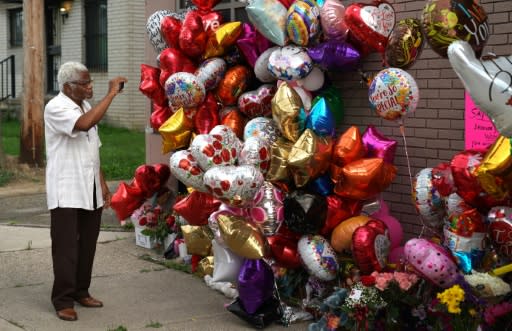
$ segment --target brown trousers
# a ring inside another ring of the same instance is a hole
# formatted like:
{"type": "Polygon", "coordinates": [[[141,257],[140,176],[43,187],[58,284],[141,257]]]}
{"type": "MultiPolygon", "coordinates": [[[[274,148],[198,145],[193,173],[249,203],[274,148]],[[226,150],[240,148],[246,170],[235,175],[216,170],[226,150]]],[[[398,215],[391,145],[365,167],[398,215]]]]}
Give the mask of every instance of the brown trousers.
{"type": "Polygon", "coordinates": [[[66,308],[70,308],[74,306],[74,300],[90,296],[88,291],[91,281],[93,263],[96,249],[96,245],[100,230],[102,207],[91,211],[82,209],[70,208],[55,208],[50,211],[51,217],[52,259],[53,260],[54,282],[51,297],[52,303],[57,311],[66,308]]]}

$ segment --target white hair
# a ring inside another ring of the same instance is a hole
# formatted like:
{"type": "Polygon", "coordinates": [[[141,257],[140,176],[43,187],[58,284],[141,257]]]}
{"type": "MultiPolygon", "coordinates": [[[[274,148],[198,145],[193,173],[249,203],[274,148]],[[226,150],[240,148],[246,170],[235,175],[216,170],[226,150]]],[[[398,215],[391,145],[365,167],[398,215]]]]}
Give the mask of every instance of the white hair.
{"type": "Polygon", "coordinates": [[[62,64],[58,72],[57,79],[59,86],[59,90],[63,92],[63,86],[65,83],[78,80],[80,77],[80,73],[88,71],[87,67],[81,63],[75,62],[70,61],[62,64]]]}

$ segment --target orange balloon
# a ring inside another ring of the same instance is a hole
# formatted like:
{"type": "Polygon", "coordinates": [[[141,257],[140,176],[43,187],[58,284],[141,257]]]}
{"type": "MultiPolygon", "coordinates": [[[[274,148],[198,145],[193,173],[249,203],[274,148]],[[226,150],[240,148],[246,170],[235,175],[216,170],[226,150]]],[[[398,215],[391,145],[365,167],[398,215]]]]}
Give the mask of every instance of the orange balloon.
{"type": "Polygon", "coordinates": [[[235,107],[225,108],[225,109],[221,110],[220,114],[221,120],[221,124],[226,126],[232,129],[239,139],[243,140],[244,136],[244,129],[247,122],[247,118],[239,111],[235,107]]]}
{"type": "Polygon", "coordinates": [[[331,179],[336,183],[342,174],[342,168],[351,162],[363,158],[366,152],[359,129],[355,126],[352,126],[343,133],[338,139],[335,144],[333,152],[331,168],[331,179]]]}
{"type": "Polygon", "coordinates": [[[360,226],[364,225],[372,219],[368,216],[362,215],[351,217],[343,221],[334,228],[331,235],[331,245],[337,252],[341,253],[345,250],[349,250],[351,247],[352,239],[352,235],[356,229],[360,226]]]}
{"type": "Polygon", "coordinates": [[[385,162],[380,158],[366,158],[354,161],[343,167],[342,175],[335,187],[334,192],[342,197],[361,200],[367,199],[386,189],[392,182],[396,175],[396,167],[385,162]]]}
{"type": "Polygon", "coordinates": [[[226,106],[231,105],[235,105],[239,96],[247,90],[250,80],[252,76],[252,71],[245,66],[241,65],[237,65],[227,70],[225,75],[218,85],[216,92],[217,98],[226,106]]]}

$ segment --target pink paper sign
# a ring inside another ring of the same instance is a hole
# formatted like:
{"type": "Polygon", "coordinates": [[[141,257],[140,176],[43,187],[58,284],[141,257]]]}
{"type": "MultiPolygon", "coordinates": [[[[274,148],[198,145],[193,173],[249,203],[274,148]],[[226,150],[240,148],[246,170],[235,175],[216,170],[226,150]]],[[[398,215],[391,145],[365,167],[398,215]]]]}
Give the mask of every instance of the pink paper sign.
{"type": "Polygon", "coordinates": [[[475,105],[469,94],[465,91],[465,150],[474,150],[484,152],[495,142],[499,135],[499,133],[496,129],[490,118],[475,105]]]}

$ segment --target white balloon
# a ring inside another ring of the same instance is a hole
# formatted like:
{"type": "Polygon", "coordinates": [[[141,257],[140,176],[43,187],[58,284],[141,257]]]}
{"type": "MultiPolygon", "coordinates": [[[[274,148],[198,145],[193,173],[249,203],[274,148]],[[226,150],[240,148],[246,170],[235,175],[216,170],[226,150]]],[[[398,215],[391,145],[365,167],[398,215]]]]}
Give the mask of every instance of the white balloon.
{"type": "Polygon", "coordinates": [[[321,280],[328,281],[335,279],[337,275],[338,267],[337,257],[334,250],[326,239],[319,235],[303,235],[298,242],[298,250],[301,260],[309,274],[315,276],[321,280]]]}
{"type": "Polygon", "coordinates": [[[244,259],[240,256],[231,251],[230,249],[219,244],[216,240],[212,240],[212,244],[214,256],[214,269],[212,277],[212,280],[216,282],[236,282],[238,278],[238,275],[244,259]]]}
{"type": "Polygon", "coordinates": [[[508,137],[512,137],[512,113],[511,109],[512,97],[512,55],[506,56],[502,56],[489,60],[480,60],[476,58],[474,51],[470,44],[464,41],[457,40],[449,45],[448,50],[448,57],[451,65],[470,94],[476,105],[491,118],[497,130],[503,135],[508,137]]]}
{"type": "Polygon", "coordinates": [[[325,79],[323,71],[317,67],[314,67],[310,73],[304,78],[298,81],[299,85],[300,85],[304,88],[309,91],[316,91],[320,89],[324,84],[325,79]]]}
{"type": "Polygon", "coordinates": [[[258,58],[255,63],[254,68],[254,72],[257,79],[264,83],[268,83],[273,82],[277,80],[268,69],[269,58],[273,51],[279,49],[279,45],[268,49],[263,52],[258,58]]]}

